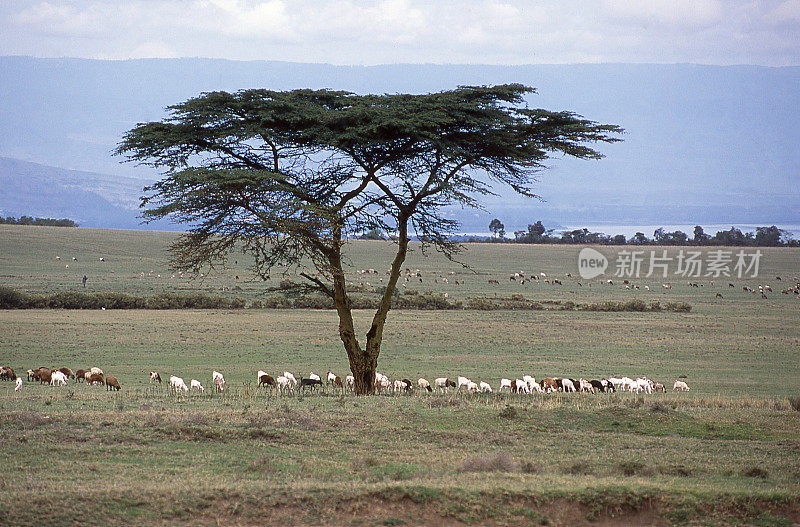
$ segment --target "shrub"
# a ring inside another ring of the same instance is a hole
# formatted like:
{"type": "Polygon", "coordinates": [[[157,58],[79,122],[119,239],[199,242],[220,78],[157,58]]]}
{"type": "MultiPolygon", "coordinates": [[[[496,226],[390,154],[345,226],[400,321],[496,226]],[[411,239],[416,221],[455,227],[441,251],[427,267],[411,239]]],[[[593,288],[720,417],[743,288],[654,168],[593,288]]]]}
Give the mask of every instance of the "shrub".
{"type": "Polygon", "coordinates": [[[4,286],[0,286],[0,309],[25,309],[33,306],[33,299],[30,295],[18,292],[12,288],[4,286]]]}
{"type": "Polygon", "coordinates": [[[666,311],[681,312],[687,312],[687,313],[691,311],[691,305],[685,302],[668,302],[665,307],[666,311]]]}
{"type": "Polygon", "coordinates": [[[800,413],[800,397],[789,397],[788,400],[790,404],[790,405],[795,411],[799,411],[800,413]]]}
{"type": "Polygon", "coordinates": [[[463,461],[460,470],[463,472],[486,472],[490,471],[511,472],[516,470],[517,464],[515,460],[508,454],[504,452],[500,452],[492,455],[490,454],[471,457],[463,461]]]}

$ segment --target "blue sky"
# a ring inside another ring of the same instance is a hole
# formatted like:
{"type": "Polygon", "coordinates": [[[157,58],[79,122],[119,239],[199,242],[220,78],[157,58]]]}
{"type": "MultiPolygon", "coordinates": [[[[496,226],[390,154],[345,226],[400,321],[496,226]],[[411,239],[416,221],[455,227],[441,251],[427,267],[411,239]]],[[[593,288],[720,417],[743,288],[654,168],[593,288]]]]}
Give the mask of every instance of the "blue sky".
{"type": "Polygon", "coordinates": [[[527,64],[599,62],[741,64],[776,66],[800,65],[800,0],[548,0],[544,1],[460,0],[295,1],[283,0],[5,0],[0,3],[0,55],[118,59],[154,57],[208,57],[244,60],[272,60],[361,65],[400,63],[527,64]]]}

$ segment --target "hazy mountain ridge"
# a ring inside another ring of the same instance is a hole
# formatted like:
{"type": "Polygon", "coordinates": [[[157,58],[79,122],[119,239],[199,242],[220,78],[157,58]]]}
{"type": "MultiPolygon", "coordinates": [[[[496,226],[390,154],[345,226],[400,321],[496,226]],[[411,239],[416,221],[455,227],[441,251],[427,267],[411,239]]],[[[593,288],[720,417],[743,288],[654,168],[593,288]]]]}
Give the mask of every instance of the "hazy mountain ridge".
{"type": "MultiPolygon", "coordinates": [[[[467,231],[485,230],[491,217],[501,217],[510,231],[540,218],[562,223],[598,222],[639,223],[741,222],[800,223],[800,151],[800,67],[784,67],[617,64],[502,66],[399,65],[356,67],[270,62],[242,62],[212,59],[156,59],[117,61],[0,57],[0,155],[53,166],[153,180],[159,176],[153,171],[125,163],[110,154],[124,132],[139,122],[164,118],[165,107],[206,91],[262,87],[279,90],[304,87],[344,89],[360,93],[431,92],[462,85],[519,82],[538,88],[529,99],[530,106],[572,110],[596,121],[619,124],[627,130],[622,143],[600,147],[607,157],[599,161],[553,160],[537,188],[546,201],[524,200],[503,189],[499,198],[485,200],[486,212],[454,211],[467,231]]],[[[101,190],[89,176],[84,183],[77,179],[62,183],[71,190],[98,188],[111,205],[136,206],[139,196],[124,197],[128,182],[114,190],[107,180],[101,190]]]]}
{"type": "MultiPolygon", "coordinates": [[[[101,227],[130,229],[153,228],[140,225],[138,205],[140,196],[147,181],[139,179],[62,169],[8,158],[0,157],[0,215],[18,217],[23,215],[43,217],[72,219],[84,227],[101,227]]],[[[158,228],[168,228],[168,223],[160,222],[158,228]]]]}

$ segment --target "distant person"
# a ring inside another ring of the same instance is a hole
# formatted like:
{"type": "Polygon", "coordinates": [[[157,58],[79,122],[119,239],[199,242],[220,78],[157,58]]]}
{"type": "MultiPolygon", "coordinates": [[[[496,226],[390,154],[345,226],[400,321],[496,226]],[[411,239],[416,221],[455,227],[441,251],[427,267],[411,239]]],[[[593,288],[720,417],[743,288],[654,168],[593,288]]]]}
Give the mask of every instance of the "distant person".
{"type": "Polygon", "coordinates": [[[85,274],[82,279],[82,283],[84,288],[86,287],[87,276],[85,274]]]}

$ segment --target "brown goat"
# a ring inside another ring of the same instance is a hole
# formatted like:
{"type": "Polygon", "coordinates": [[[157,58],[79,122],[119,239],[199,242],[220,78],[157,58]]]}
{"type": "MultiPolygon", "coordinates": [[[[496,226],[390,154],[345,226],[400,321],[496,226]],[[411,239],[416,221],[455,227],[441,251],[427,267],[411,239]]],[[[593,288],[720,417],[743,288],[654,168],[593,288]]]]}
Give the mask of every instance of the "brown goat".
{"type": "Polygon", "coordinates": [[[34,372],[33,376],[33,380],[39,380],[40,384],[45,383],[50,383],[52,378],[52,371],[48,368],[44,367],[40,367],[34,372]]]}
{"type": "Polygon", "coordinates": [[[75,378],[76,382],[86,381],[85,375],[87,371],[88,370],[80,369],[75,372],[75,378]]]}
{"type": "Polygon", "coordinates": [[[13,369],[9,366],[0,367],[0,379],[5,380],[16,380],[16,375],[13,369]]]}
{"type": "Polygon", "coordinates": [[[112,376],[108,375],[110,376],[107,376],[105,382],[107,390],[108,391],[112,389],[116,389],[118,392],[121,388],[121,387],[116,377],[112,376]]]}
{"type": "Polygon", "coordinates": [[[544,378],[541,382],[542,387],[545,392],[553,392],[558,391],[558,384],[555,378],[544,378]]]}
{"type": "Polygon", "coordinates": [[[61,367],[58,371],[62,372],[68,378],[75,378],[75,374],[71,369],[66,367],[61,367]]]}
{"type": "Polygon", "coordinates": [[[105,384],[105,382],[103,374],[90,374],[87,380],[87,383],[91,385],[97,383],[101,384],[101,385],[105,384]]]}

